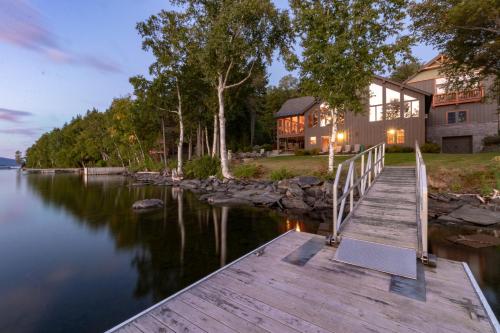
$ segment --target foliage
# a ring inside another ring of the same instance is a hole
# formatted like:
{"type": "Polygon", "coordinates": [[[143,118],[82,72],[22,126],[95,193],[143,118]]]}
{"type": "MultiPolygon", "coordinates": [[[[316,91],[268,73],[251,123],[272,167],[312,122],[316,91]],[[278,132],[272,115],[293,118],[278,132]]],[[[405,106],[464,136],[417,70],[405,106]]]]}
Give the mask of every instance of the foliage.
{"type": "Polygon", "coordinates": [[[232,171],[233,171],[233,175],[238,178],[241,178],[246,179],[258,177],[261,171],[259,165],[255,164],[242,164],[235,166],[232,171]]]}
{"type": "Polygon", "coordinates": [[[500,41],[498,37],[500,33],[498,18],[500,14],[500,8],[497,0],[477,0],[473,1],[451,0],[423,0],[425,1],[414,2],[410,12],[413,19],[413,30],[422,42],[433,45],[442,53],[449,57],[445,63],[443,71],[449,79],[449,84],[455,89],[461,89],[464,85],[473,84],[491,75],[495,78],[496,88],[500,86],[500,41]],[[468,82],[463,80],[464,75],[470,75],[473,71],[477,74],[468,82]]]}
{"type": "Polygon", "coordinates": [[[416,74],[422,65],[420,62],[415,59],[410,59],[410,60],[399,65],[394,68],[390,75],[390,79],[391,79],[398,82],[403,82],[409,78],[413,75],[416,74]]]}
{"type": "Polygon", "coordinates": [[[201,179],[205,179],[211,176],[217,175],[220,171],[220,163],[218,159],[207,155],[186,162],[184,166],[184,176],[188,178],[201,179]]]}
{"type": "Polygon", "coordinates": [[[276,181],[282,180],[285,179],[293,178],[295,175],[286,168],[281,168],[276,170],[275,170],[272,172],[270,176],[271,180],[276,181]]]}
{"type": "Polygon", "coordinates": [[[421,152],[424,153],[439,153],[441,152],[441,148],[437,143],[427,142],[420,147],[421,152]]]}
{"type": "Polygon", "coordinates": [[[308,150],[302,149],[297,149],[295,150],[294,151],[294,155],[297,156],[301,156],[310,155],[310,152],[308,150]]]}
{"type": "Polygon", "coordinates": [[[386,146],[386,153],[409,153],[414,152],[414,148],[412,147],[396,145],[391,145],[393,146],[386,146]]]}
{"type": "Polygon", "coordinates": [[[271,151],[273,150],[273,146],[270,144],[264,144],[260,146],[260,149],[264,149],[264,151],[271,151]]]}
{"type": "Polygon", "coordinates": [[[488,146],[491,145],[499,145],[500,143],[500,135],[494,135],[492,136],[486,136],[483,140],[484,145],[488,146]]]}
{"type": "Polygon", "coordinates": [[[15,160],[18,165],[21,165],[24,161],[22,157],[22,154],[18,149],[15,153],[15,160]]]}
{"type": "Polygon", "coordinates": [[[294,16],[295,29],[300,38],[303,49],[302,60],[299,65],[302,84],[305,92],[321,99],[338,112],[346,111],[363,112],[368,90],[363,87],[368,87],[375,73],[384,71],[389,67],[393,67],[398,64],[398,57],[408,57],[411,39],[404,35],[405,2],[397,0],[369,1],[363,0],[341,1],[291,0],[291,6],[294,16]]]}

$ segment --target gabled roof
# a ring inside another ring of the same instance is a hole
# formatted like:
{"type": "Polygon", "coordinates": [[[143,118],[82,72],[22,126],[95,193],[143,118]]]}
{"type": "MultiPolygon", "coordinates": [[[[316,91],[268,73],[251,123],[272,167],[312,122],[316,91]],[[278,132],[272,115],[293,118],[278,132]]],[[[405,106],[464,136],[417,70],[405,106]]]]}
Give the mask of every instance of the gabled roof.
{"type": "Polygon", "coordinates": [[[374,77],[385,82],[389,82],[390,83],[401,87],[402,88],[410,90],[427,96],[431,96],[432,94],[428,92],[403,83],[391,80],[381,76],[375,75],[374,76],[374,77]]]}
{"type": "Polygon", "coordinates": [[[315,104],[316,104],[316,99],[311,96],[305,96],[303,97],[293,98],[288,100],[283,104],[279,110],[274,116],[276,118],[301,115],[303,114],[315,104]]]}
{"type": "Polygon", "coordinates": [[[418,71],[405,80],[404,83],[408,82],[420,73],[427,70],[438,68],[442,66],[446,58],[446,56],[442,54],[439,54],[433,58],[429,61],[420,67],[418,71]]]}

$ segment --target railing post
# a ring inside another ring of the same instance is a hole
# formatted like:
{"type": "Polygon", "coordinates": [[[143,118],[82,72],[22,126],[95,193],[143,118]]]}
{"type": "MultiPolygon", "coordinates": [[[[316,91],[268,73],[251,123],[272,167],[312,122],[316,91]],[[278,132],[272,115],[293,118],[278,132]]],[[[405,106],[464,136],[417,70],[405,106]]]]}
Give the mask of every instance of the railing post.
{"type": "Polygon", "coordinates": [[[365,155],[364,153],[361,157],[361,171],[360,169],[361,180],[360,195],[363,195],[365,191],[366,180],[365,177],[365,166],[364,168],[365,160],[365,155]]]}
{"type": "Polygon", "coordinates": [[[333,237],[332,239],[334,243],[337,241],[337,228],[338,220],[337,222],[338,216],[338,211],[337,206],[338,208],[337,195],[338,191],[337,182],[335,182],[333,186],[333,194],[332,192],[333,198],[333,227],[332,234],[333,232],[333,237]]]}
{"type": "Polygon", "coordinates": [[[350,200],[349,198],[350,204],[350,208],[349,212],[351,213],[353,210],[354,204],[353,199],[354,201],[354,185],[353,187],[354,181],[355,166],[355,162],[354,159],[351,163],[350,170],[351,168],[349,183],[350,181],[350,200]]]}
{"type": "Polygon", "coordinates": [[[372,152],[370,149],[368,156],[368,160],[367,167],[369,171],[368,174],[368,187],[372,186],[371,185],[372,173],[372,152]]]}

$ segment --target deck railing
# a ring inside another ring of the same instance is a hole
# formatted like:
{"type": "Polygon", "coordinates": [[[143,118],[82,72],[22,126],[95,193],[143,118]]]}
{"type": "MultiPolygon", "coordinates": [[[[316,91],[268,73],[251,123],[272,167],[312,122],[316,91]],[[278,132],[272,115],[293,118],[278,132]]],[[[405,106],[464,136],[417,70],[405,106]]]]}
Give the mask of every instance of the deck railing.
{"type": "Polygon", "coordinates": [[[418,143],[418,142],[415,143],[416,161],[416,190],[417,212],[417,219],[419,235],[419,256],[424,263],[428,263],[428,203],[427,180],[426,166],[423,159],[418,143]]]}
{"type": "Polygon", "coordinates": [[[354,196],[354,192],[357,187],[359,197],[357,203],[361,199],[384,168],[385,162],[385,143],[381,143],[366,150],[339,164],[337,167],[335,179],[333,186],[333,230],[332,235],[329,240],[330,244],[337,242],[340,228],[344,222],[350,218],[355,207],[354,196]],[[345,181],[342,193],[339,198],[338,190],[341,179],[345,181]],[[349,209],[348,213],[344,218],[344,213],[348,199],[349,209]],[[347,169],[347,173],[343,174],[344,169],[347,169]]]}
{"type": "Polygon", "coordinates": [[[482,87],[478,87],[473,89],[455,92],[450,92],[439,94],[435,94],[433,97],[433,106],[440,106],[445,105],[466,103],[475,102],[480,102],[484,95],[482,87]]]}

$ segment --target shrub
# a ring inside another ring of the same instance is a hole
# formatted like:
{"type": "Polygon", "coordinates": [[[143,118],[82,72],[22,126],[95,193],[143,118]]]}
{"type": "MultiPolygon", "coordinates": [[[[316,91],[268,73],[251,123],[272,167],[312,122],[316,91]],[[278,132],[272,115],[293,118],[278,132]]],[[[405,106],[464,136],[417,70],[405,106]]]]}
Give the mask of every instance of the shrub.
{"type": "Polygon", "coordinates": [[[203,179],[219,174],[220,167],[220,163],[218,159],[207,155],[186,162],[184,166],[184,176],[188,178],[192,178],[203,179]]]}
{"type": "Polygon", "coordinates": [[[260,167],[258,165],[254,164],[240,164],[233,169],[233,175],[238,178],[243,178],[247,179],[249,178],[253,178],[259,175],[260,171],[260,167]]]}
{"type": "Polygon", "coordinates": [[[320,151],[318,148],[314,148],[309,151],[309,155],[317,155],[321,152],[320,151]]]}
{"type": "Polygon", "coordinates": [[[423,144],[420,148],[421,152],[424,153],[439,153],[441,152],[441,148],[438,144],[430,142],[423,144]]]}
{"type": "Polygon", "coordinates": [[[271,176],[271,180],[276,181],[291,178],[295,177],[294,176],[294,174],[285,168],[280,168],[282,169],[275,170],[271,173],[270,178],[271,176]]]}
{"type": "Polygon", "coordinates": [[[270,144],[264,144],[259,147],[262,149],[264,149],[264,151],[271,151],[273,150],[273,146],[270,144]]]}
{"type": "Polygon", "coordinates": [[[297,149],[294,151],[294,155],[297,156],[302,156],[309,155],[309,151],[302,149],[297,149]]]}
{"type": "Polygon", "coordinates": [[[394,145],[392,146],[387,146],[386,149],[386,153],[409,153],[414,152],[414,148],[406,146],[394,145]]]}
{"type": "Polygon", "coordinates": [[[167,166],[170,170],[178,168],[177,167],[177,159],[170,159],[168,160],[167,161],[167,166]]]}
{"type": "Polygon", "coordinates": [[[500,144],[500,135],[494,135],[490,136],[487,136],[483,139],[483,143],[485,146],[496,145],[500,144]]]}

